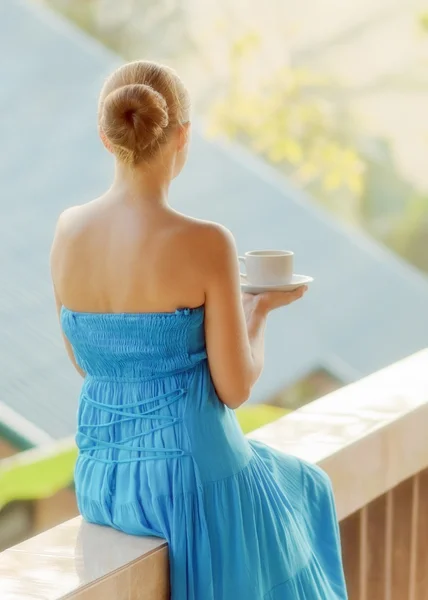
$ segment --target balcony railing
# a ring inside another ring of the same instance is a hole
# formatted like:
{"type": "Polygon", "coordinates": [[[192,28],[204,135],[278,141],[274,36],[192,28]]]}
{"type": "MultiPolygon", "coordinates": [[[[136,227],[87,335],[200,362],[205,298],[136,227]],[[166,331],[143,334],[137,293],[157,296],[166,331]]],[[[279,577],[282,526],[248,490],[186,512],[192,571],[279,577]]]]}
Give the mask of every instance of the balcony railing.
{"type": "Polygon", "coordinates": [[[354,384],[341,389],[255,432],[252,437],[284,451],[317,463],[325,469],[332,479],[341,527],[344,564],[350,600],[428,600],[428,350],[425,350],[354,384]]]}
{"type": "MultiPolygon", "coordinates": [[[[427,600],[428,593],[428,349],[406,359],[352,385],[337,391],[254,432],[250,436],[283,451],[317,463],[325,469],[332,479],[341,526],[344,561],[350,600],[427,600]]],[[[76,600],[166,600],[169,596],[167,544],[161,539],[129,537],[111,529],[85,524],[77,517],[0,554],[0,599],[5,600],[57,600],[65,598],[76,600]]]]}

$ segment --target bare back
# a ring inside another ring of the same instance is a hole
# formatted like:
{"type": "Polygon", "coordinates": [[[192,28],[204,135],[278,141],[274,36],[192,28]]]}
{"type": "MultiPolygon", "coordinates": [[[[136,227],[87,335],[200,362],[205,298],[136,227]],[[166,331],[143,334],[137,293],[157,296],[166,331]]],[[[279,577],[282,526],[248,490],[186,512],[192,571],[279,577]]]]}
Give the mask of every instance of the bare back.
{"type": "Polygon", "coordinates": [[[169,312],[181,307],[196,307],[205,303],[205,269],[204,261],[209,253],[206,246],[206,231],[212,224],[195,220],[178,213],[166,206],[142,207],[135,202],[123,203],[107,194],[101,198],[87,204],[70,209],[61,216],[52,252],[52,275],[56,291],[63,305],[75,311],[90,312],[169,312]]]}
{"type": "MultiPolygon", "coordinates": [[[[137,313],[172,312],[179,308],[193,308],[204,305],[205,315],[204,321],[207,352],[211,375],[218,394],[222,401],[232,408],[238,406],[248,398],[251,388],[261,371],[263,364],[263,334],[267,310],[289,303],[301,297],[304,291],[264,294],[265,298],[248,300],[245,316],[240,291],[239,268],[235,243],[229,231],[217,224],[196,220],[175,212],[165,204],[133,201],[129,196],[119,198],[110,191],[104,196],[85,205],[71,208],[60,216],[51,252],[51,269],[58,314],[63,306],[75,312],[106,313],[137,313]]],[[[70,359],[79,373],[86,376],[77,363],[70,343],[63,333],[65,345],[70,359]]]]}

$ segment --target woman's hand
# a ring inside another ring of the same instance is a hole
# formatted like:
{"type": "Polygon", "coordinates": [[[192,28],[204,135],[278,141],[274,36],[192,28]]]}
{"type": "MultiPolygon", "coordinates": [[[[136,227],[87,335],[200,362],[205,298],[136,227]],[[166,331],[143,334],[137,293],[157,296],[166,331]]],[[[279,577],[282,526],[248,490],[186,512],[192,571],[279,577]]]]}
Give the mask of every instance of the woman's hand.
{"type": "Polygon", "coordinates": [[[293,291],[285,292],[276,291],[266,292],[256,295],[249,294],[245,293],[242,295],[244,310],[247,317],[254,312],[258,312],[265,314],[280,307],[288,305],[302,298],[308,288],[307,286],[302,286],[293,291]]]}

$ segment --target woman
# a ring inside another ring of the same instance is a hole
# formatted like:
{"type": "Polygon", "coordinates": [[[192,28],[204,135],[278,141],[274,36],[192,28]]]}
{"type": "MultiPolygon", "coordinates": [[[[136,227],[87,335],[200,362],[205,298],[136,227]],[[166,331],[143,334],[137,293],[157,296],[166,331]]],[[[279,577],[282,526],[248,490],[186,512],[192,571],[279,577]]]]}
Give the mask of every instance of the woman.
{"type": "Polygon", "coordinates": [[[175,211],[168,204],[168,188],[185,164],[190,132],[189,95],[175,72],[157,64],[140,61],[122,66],[109,77],[100,93],[99,132],[104,145],[116,158],[116,175],[110,190],[92,202],[66,210],[59,218],[51,255],[52,276],[66,347],[73,364],[84,379],[79,405],[77,441],[79,452],[75,473],[77,501],[83,517],[90,522],[109,525],[130,534],[163,536],[169,542],[172,600],[310,600],[346,599],[334,503],[328,478],[317,468],[243,437],[233,411],[246,401],[262,369],[264,329],[268,312],[300,299],[306,290],[241,297],[236,249],[231,234],[218,224],[196,220],[175,211]]]}

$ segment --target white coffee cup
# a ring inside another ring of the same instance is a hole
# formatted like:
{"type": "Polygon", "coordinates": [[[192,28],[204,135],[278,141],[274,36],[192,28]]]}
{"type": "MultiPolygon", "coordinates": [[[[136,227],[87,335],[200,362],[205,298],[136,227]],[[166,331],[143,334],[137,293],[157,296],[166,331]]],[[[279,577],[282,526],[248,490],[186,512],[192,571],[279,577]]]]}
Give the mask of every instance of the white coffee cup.
{"type": "Polygon", "coordinates": [[[287,284],[291,281],[293,274],[293,263],[294,253],[290,251],[274,250],[263,250],[259,251],[250,251],[245,253],[245,256],[239,256],[239,261],[245,263],[246,274],[241,273],[241,276],[245,278],[248,283],[263,286],[287,284]]]}

